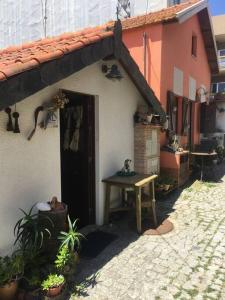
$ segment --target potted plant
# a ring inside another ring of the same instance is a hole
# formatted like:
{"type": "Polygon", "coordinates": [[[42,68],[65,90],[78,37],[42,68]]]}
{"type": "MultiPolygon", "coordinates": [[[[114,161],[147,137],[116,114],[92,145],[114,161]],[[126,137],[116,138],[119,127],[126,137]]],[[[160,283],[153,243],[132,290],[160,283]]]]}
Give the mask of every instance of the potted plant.
{"type": "Polygon", "coordinates": [[[15,239],[14,245],[18,245],[22,252],[28,252],[30,256],[31,255],[35,256],[39,251],[41,248],[43,244],[44,237],[46,236],[49,238],[51,235],[50,231],[42,225],[42,219],[47,220],[53,227],[51,219],[46,216],[42,216],[40,219],[40,217],[37,213],[33,213],[33,209],[35,205],[33,206],[32,206],[29,212],[25,212],[24,210],[20,209],[24,215],[21,219],[19,219],[14,228],[14,234],[16,237],[16,241],[15,239]]]}
{"type": "Polygon", "coordinates": [[[24,268],[24,260],[22,255],[18,252],[16,252],[10,257],[11,256],[0,257],[0,299],[14,299],[15,296],[18,288],[18,283],[19,279],[23,276],[24,268]]]}
{"type": "Polygon", "coordinates": [[[63,275],[54,274],[50,274],[41,284],[42,290],[46,292],[47,296],[52,297],[58,296],[60,294],[65,283],[65,279],[63,275]]]}
{"type": "Polygon", "coordinates": [[[79,260],[78,251],[80,247],[80,239],[84,237],[82,234],[77,231],[77,219],[72,223],[70,218],[68,215],[68,231],[66,232],[62,231],[59,237],[59,239],[61,242],[58,253],[56,258],[55,263],[56,268],[65,274],[73,272],[78,261],[79,260]]]}

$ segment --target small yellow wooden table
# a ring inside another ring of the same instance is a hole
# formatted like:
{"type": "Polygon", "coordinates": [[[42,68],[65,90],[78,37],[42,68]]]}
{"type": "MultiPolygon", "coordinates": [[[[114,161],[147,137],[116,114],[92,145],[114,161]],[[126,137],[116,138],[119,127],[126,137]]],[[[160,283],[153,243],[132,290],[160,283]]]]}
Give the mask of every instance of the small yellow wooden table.
{"type": "Polygon", "coordinates": [[[135,198],[137,229],[138,233],[141,233],[142,229],[141,218],[141,207],[152,207],[153,217],[154,221],[154,225],[157,226],[157,220],[155,204],[155,193],[154,180],[159,176],[155,175],[151,175],[137,174],[133,176],[119,176],[115,175],[105,179],[103,181],[106,185],[106,189],[105,212],[105,223],[107,224],[109,220],[109,215],[111,212],[128,210],[132,208],[122,206],[118,208],[110,208],[111,187],[114,186],[121,188],[123,191],[127,188],[132,188],[135,192],[135,198]],[[148,184],[149,186],[149,201],[142,202],[142,193],[141,189],[148,184]]]}

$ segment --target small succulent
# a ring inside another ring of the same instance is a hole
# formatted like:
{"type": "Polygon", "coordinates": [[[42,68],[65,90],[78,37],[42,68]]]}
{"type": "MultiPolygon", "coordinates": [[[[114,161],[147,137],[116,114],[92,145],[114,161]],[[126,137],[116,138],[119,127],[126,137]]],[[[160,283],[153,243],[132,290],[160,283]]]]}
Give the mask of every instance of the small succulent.
{"type": "Polygon", "coordinates": [[[44,280],[41,285],[43,291],[44,290],[48,290],[55,287],[59,287],[60,285],[64,284],[65,280],[64,276],[62,275],[55,274],[51,274],[47,277],[48,278],[44,280]]]}
{"type": "Polygon", "coordinates": [[[70,261],[71,257],[70,253],[67,246],[65,244],[64,246],[60,248],[56,257],[55,264],[56,269],[61,270],[59,271],[63,271],[70,261]]]}

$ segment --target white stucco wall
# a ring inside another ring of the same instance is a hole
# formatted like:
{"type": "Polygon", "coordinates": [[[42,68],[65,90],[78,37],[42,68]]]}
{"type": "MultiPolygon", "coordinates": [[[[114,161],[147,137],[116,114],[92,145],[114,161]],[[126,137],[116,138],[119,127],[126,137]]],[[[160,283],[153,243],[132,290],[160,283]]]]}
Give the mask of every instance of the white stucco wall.
{"type": "Polygon", "coordinates": [[[104,186],[101,181],[104,177],[112,175],[122,167],[123,161],[127,158],[133,159],[134,146],[133,135],[133,115],[137,107],[138,103],[143,103],[143,99],[138,91],[125,72],[121,70],[124,77],[121,81],[112,81],[107,79],[101,71],[101,61],[86,68],[75,74],[41,91],[17,104],[17,109],[21,115],[20,123],[21,133],[17,135],[6,131],[5,129],[7,117],[4,112],[0,112],[0,134],[1,138],[0,149],[0,160],[1,172],[0,181],[1,199],[0,222],[0,252],[7,248],[13,239],[12,231],[15,223],[20,215],[18,208],[20,207],[24,209],[28,208],[34,203],[38,201],[46,201],[54,195],[60,197],[60,159],[59,136],[59,129],[55,128],[50,128],[45,131],[38,129],[33,139],[29,142],[26,139],[33,125],[33,117],[34,109],[45,101],[51,98],[60,88],[88,94],[95,95],[96,109],[96,194],[96,220],[99,225],[103,222],[104,200],[104,186]]]}
{"type": "Polygon", "coordinates": [[[0,167],[1,171],[0,182],[0,201],[1,205],[0,214],[0,252],[5,250],[13,240],[13,228],[16,222],[21,215],[19,208],[27,210],[35,203],[39,201],[48,201],[54,195],[60,198],[61,194],[60,185],[60,167],[59,163],[60,159],[59,152],[59,130],[56,128],[51,128],[47,130],[38,130],[31,141],[27,141],[27,137],[31,131],[34,125],[33,118],[35,108],[51,97],[51,89],[48,89],[48,93],[44,90],[35,95],[30,99],[20,102],[17,106],[17,110],[20,114],[19,122],[21,133],[17,134],[6,131],[7,117],[6,112],[0,112],[0,167]]]}

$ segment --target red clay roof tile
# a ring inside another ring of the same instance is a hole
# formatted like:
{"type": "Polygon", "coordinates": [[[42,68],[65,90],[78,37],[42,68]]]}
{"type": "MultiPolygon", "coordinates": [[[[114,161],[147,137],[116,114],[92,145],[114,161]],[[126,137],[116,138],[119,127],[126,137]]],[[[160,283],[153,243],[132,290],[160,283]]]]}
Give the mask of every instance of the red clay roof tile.
{"type": "Polygon", "coordinates": [[[42,63],[62,57],[66,53],[74,51],[78,49],[106,38],[113,35],[113,27],[109,28],[107,23],[104,25],[85,29],[80,31],[68,33],[64,33],[56,37],[48,38],[32,42],[27,43],[19,46],[15,46],[9,47],[5,49],[0,50],[0,81],[6,80],[8,78],[12,76],[30,69],[38,67],[42,63]]]}
{"type": "MultiPolygon", "coordinates": [[[[176,5],[170,7],[162,10],[144,15],[139,16],[127,19],[123,21],[122,20],[122,24],[123,30],[127,30],[130,29],[145,26],[143,25],[154,24],[169,21],[175,20],[176,18],[176,14],[189,7],[201,1],[199,0],[191,0],[187,2],[186,2],[176,5]]],[[[111,23],[108,23],[108,26],[112,25],[112,21],[111,23]]]]}

